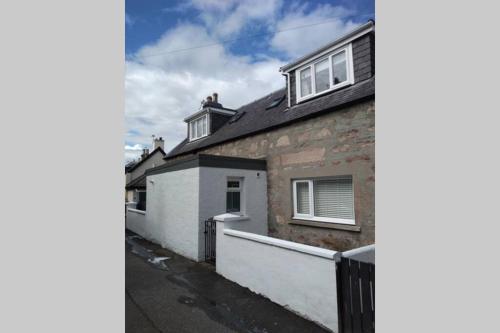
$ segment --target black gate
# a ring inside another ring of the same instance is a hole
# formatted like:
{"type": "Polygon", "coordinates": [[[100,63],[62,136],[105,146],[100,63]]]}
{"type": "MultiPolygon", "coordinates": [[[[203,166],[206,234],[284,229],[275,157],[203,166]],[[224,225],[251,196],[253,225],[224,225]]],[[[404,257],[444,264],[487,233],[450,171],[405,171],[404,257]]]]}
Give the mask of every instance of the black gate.
{"type": "Polygon", "coordinates": [[[205,236],[205,261],[210,263],[215,264],[216,256],[216,221],[212,218],[205,221],[205,228],[204,232],[205,236]]]}
{"type": "Polygon", "coordinates": [[[337,274],[337,288],[339,327],[340,333],[358,333],[375,332],[375,265],[347,258],[341,258],[340,262],[336,262],[337,274]]]}

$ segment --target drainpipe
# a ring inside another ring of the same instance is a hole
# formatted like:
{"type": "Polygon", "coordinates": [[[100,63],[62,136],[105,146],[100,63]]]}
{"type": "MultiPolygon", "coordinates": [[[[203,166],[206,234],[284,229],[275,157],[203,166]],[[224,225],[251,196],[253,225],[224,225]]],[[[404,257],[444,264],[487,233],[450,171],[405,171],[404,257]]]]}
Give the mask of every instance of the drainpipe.
{"type": "Polygon", "coordinates": [[[287,78],[287,98],[288,108],[292,107],[291,106],[291,102],[290,89],[290,74],[288,73],[282,73],[283,76],[284,74],[287,78]]]}

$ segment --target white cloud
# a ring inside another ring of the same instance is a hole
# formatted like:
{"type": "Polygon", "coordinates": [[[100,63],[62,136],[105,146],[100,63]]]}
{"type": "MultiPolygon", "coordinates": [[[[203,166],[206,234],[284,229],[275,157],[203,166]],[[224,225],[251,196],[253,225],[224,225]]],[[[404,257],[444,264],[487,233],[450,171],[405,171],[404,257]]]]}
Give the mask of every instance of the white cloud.
{"type": "Polygon", "coordinates": [[[255,1],[238,1],[192,0],[189,5],[199,10],[203,25],[199,24],[182,23],[167,32],[154,43],[143,47],[126,62],[125,95],[125,115],[127,128],[125,154],[126,160],[139,157],[142,147],[151,149],[152,143],[151,134],[165,138],[165,148],[167,152],[186,137],[187,126],[182,119],[198,110],[201,101],[213,92],[218,92],[220,101],[225,107],[236,108],[285,86],[285,79],[279,72],[279,68],[287,62],[329,42],[353,28],[358,24],[346,19],[350,13],[345,8],[328,5],[320,5],[313,8],[296,3],[288,4],[284,15],[279,14],[283,4],[281,0],[255,1]],[[250,56],[233,55],[221,44],[177,52],[170,51],[193,48],[197,46],[215,44],[229,35],[236,35],[253,23],[266,24],[271,31],[328,21],[332,22],[307,28],[278,33],[272,37],[269,47],[284,53],[287,61],[280,60],[267,54],[257,54],[250,56]]]}
{"type": "MultiPolygon", "coordinates": [[[[165,150],[169,151],[186,137],[187,125],[183,122],[184,118],[198,110],[201,101],[213,92],[218,92],[220,101],[225,107],[236,108],[284,86],[284,79],[279,72],[279,68],[285,63],[274,58],[265,58],[258,61],[249,57],[232,55],[220,45],[182,52],[164,54],[169,50],[187,48],[191,46],[216,42],[208,33],[204,27],[190,24],[185,24],[167,32],[155,44],[146,46],[139,50],[133,59],[126,62],[125,94],[126,120],[127,129],[126,142],[151,148],[152,142],[151,135],[163,136],[165,140],[165,150]],[[147,56],[153,54],[161,54],[157,56],[147,56]]],[[[126,151],[126,156],[137,156],[141,153],[130,149],[126,151]]]]}
{"type": "Polygon", "coordinates": [[[246,26],[257,22],[263,24],[272,25],[275,18],[283,2],[282,0],[251,0],[229,1],[201,0],[192,0],[191,5],[200,11],[200,17],[212,33],[219,38],[225,38],[236,35],[246,26]]]}
{"type": "Polygon", "coordinates": [[[271,41],[271,46],[276,50],[284,52],[291,58],[297,58],[332,41],[357,27],[359,24],[345,18],[354,13],[343,7],[325,4],[308,11],[308,6],[301,6],[295,5],[276,23],[276,30],[284,30],[296,27],[310,25],[312,26],[282,32],[275,34],[271,41]],[[328,22],[323,24],[316,23],[328,22]]]}

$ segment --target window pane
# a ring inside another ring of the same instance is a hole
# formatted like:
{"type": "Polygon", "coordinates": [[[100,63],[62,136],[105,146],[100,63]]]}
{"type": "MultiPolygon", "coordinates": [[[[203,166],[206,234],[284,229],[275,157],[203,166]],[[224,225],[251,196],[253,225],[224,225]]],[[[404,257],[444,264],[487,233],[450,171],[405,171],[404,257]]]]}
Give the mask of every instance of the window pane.
{"type": "Polygon", "coordinates": [[[202,123],[202,134],[203,136],[207,135],[207,117],[205,117],[201,119],[202,123]]]}
{"type": "Polygon", "coordinates": [[[326,59],[316,64],[315,65],[315,83],[316,93],[321,92],[330,88],[330,80],[329,76],[330,74],[329,67],[329,63],[328,59],[326,59]]]}
{"type": "Polygon", "coordinates": [[[202,135],[202,124],[201,119],[196,121],[197,131],[197,137],[203,136],[202,135]]]}
{"type": "Polygon", "coordinates": [[[240,212],[240,192],[226,192],[226,211],[229,212],[240,212]]]}
{"type": "Polygon", "coordinates": [[[354,219],[353,193],[352,186],[352,177],[345,177],[329,180],[320,180],[314,181],[314,215],[320,217],[348,219],[354,219]]]}
{"type": "Polygon", "coordinates": [[[346,52],[344,51],[332,57],[333,67],[333,85],[338,84],[347,80],[346,54],[346,52]]]}
{"type": "Polygon", "coordinates": [[[308,95],[312,92],[311,68],[307,68],[307,69],[300,71],[300,79],[301,95],[302,97],[308,95]]]}
{"type": "Polygon", "coordinates": [[[239,181],[228,181],[227,183],[227,187],[230,188],[239,188],[239,181]]]}
{"type": "Polygon", "coordinates": [[[138,202],[136,208],[140,210],[146,210],[146,192],[138,192],[138,202]]]}
{"type": "Polygon", "coordinates": [[[309,183],[305,182],[298,182],[296,183],[296,187],[297,203],[296,201],[297,209],[297,213],[302,214],[310,214],[309,195],[309,183]]]}
{"type": "Polygon", "coordinates": [[[191,138],[195,138],[196,136],[196,129],[195,122],[191,122],[190,125],[191,126],[190,130],[191,138]]]}

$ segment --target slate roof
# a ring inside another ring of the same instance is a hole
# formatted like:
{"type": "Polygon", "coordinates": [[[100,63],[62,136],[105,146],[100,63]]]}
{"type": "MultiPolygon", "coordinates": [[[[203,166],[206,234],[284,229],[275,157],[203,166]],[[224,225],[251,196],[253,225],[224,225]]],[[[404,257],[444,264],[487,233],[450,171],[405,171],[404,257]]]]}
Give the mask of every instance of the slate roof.
{"type": "Polygon", "coordinates": [[[128,173],[131,168],[135,166],[136,163],[139,163],[136,161],[132,161],[128,163],[125,166],[125,173],[128,173]]]}
{"type": "Polygon", "coordinates": [[[374,98],[375,92],[375,76],[339,90],[292,106],[291,108],[287,108],[287,98],[282,99],[278,106],[269,109],[265,109],[276,99],[286,95],[286,87],[278,90],[262,98],[241,107],[237,109],[237,113],[234,117],[238,114],[245,113],[238,120],[232,123],[230,121],[225,124],[216,132],[204,138],[193,142],[189,142],[188,137],[169,152],[165,158],[166,159],[189,153],[194,153],[199,150],[228,141],[266,131],[328,112],[331,112],[362,101],[374,98]]]}
{"type": "Polygon", "coordinates": [[[126,188],[127,190],[132,189],[145,189],[146,187],[146,174],[144,174],[140,176],[129,182],[126,186],[126,188]]]}
{"type": "Polygon", "coordinates": [[[157,152],[160,152],[165,158],[166,154],[162,148],[160,147],[158,147],[150,153],[148,155],[146,158],[138,162],[134,165],[128,168],[126,166],[125,171],[126,173],[131,172],[137,168],[141,165],[151,157],[157,152]]]}

